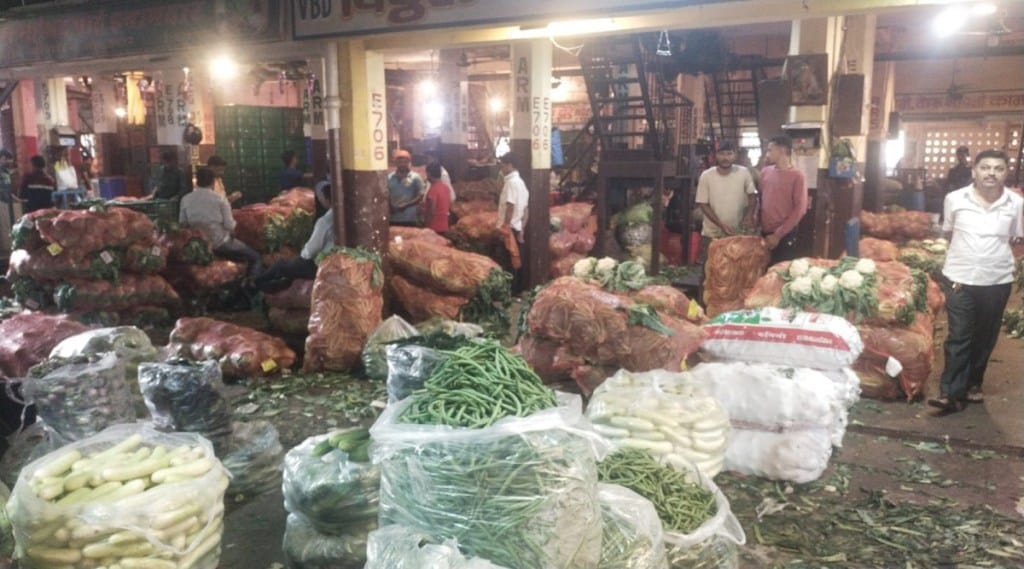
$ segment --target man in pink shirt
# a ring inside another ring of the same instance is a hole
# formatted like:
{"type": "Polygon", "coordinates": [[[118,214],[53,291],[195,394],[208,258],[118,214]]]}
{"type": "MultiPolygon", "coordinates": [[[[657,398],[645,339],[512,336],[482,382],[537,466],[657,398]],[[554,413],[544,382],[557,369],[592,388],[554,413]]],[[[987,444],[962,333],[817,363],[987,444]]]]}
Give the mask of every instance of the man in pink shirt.
{"type": "Polygon", "coordinates": [[[764,168],[761,173],[761,226],[766,245],[772,250],[772,264],[794,259],[797,255],[796,246],[798,226],[808,207],[808,192],[804,174],[792,164],[792,140],[786,136],[777,136],[769,141],[767,149],[768,159],[771,165],[764,168]]]}

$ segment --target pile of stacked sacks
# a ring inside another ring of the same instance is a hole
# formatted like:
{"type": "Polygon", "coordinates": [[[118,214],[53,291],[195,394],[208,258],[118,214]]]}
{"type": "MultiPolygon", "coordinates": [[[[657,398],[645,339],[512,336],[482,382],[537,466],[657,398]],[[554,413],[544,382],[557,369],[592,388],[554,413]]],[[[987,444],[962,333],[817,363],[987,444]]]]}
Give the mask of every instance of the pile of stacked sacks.
{"type": "Polygon", "coordinates": [[[724,462],[724,469],[773,479],[804,483],[816,480],[826,470],[833,446],[840,447],[844,437],[849,409],[859,397],[859,378],[850,368],[864,349],[859,334],[853,325],[839,317],[771,308],[730,312],[718,316],[704,327],[708,336],[701,349],[710,361],[694,368],[692,372],[697,383],[717,399],[728,413],[732,431],[724,462]]]}

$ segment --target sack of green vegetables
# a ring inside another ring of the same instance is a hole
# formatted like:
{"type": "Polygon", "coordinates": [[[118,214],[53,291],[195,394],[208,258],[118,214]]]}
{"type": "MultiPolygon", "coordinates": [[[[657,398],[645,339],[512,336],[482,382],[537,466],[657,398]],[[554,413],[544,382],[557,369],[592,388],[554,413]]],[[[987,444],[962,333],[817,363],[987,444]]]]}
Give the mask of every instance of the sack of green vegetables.
{"type": "Polygon", "coordinates": [[[370,534],[367,550],[367,563],[364,569],[505,569],[481,557],[468,557],[461,552],[458,543],[454,540],[445,540],[442,544],[433,543],[431,534],[415,531],[399,525],[392,525],[378,529],[370,534]]]}
{"type": "Polygon", "coordinates": [[[678,459],[671,461],[655,458],[647,451],[634,448],[623,448],[606,457],[598,466],[601,483],[622,485],[651,501],[662,523],[669,569],[738,569],[738,545],[745,544],[745,535],[738,521],[732,513],[727,499],[710,478],[703,475],[697,467],[678,459]]]}
{"type": "Polygon", "coordinates": [[[601,516],[596,497],[597,457],[606,450],[606,443],[587,428],[578,395],[559,395],[548,389],[521,358],[492,341],[476,341],[450,352],[420,389],[401,402],[389,406],[371,429],[373,461],[381,471],[380,524],[397,524],[432,537],[436,543],[454,538],[465,553],[518,569],[595,569],[601,554],[601,516]]]}
{"type": "Polygon", "coordinates": [[[375,518],[350,527],[348,533],[326,534],[318,532],[310,520],[300,514],[290,513],[287,518],[282,547],[287,565],[291,569],[363,569],[367,559],[367,537],[377,526],[375,518]]]}
{"type": "Polygon", "coordinates": [[[214,455],[211,445],[199,435],[182,433],[160,433],[144,423],[115,425],[99,434],[64,447],[27,465],[21,472],[6,508],[13,526],[20,566],[25,569],[49,569],[57,567],[142,567],[162,569],[213,569],[218,566],[223,525],[224,493],[228,485],[228,473],[214,455]]]}
{"type": "Polygon", "coordinates": [[[377,522],[380,478],[379,469],[369,462],[369,449],[370,437],[367,429],[357,427],[308,438],[285,455],[282,490],[287,511],[302,515],[317,532],[330,535],[351,533],[351,527],[364,527],[369,522],[377,522]]]}
{"type": "Polygon", "coordinates": [[[598,489],[598,497],[602,514],[602,542],[601,559],[597,569],[668,569],[662,523],[651,501],[626,487],[609,484],[599,484],[598,489]]]}
{"type": "Polygon", "coordinates": [[[281,463],[284,452],[280,442],[277,429],[268,421],[259,420],[250,422],[235,422],[232,426],[232,432],[227,445],[228,451],[220,455],[223,465],[232,474],[228,494],[236,499],[260,495],[281,487],[281,463]]]}

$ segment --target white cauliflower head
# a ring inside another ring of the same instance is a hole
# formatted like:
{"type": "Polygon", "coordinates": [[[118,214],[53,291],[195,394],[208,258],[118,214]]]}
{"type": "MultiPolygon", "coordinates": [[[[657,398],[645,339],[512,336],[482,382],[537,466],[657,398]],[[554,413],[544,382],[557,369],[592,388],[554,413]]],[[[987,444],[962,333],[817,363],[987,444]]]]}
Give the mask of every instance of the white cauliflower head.
{"type": "Polygon", "coordinates": [[[857,261],[855,266],[855,270],[859,273],[863,275],[867,275],[874,274],[876,270],[876,264],[874,260],[867,258],[863,258],[857,261]]]}
{"type": "Polygon", "coordinates": [[[826,269],[821,267],[814,266],[809,269],[807,276],[811,278],[815,282],[819,282],[825,277],[827,273],[826,269]]]}
{"type": "Polygon", "coordinates": [[[855,270],[847,270],[839,277],[839,284],[844,288],[850,290],[855,290],[860,288],[863,284],[864,279],[861,273],[855,270]]]}
{"type": "Polygon", "coordinates": [[[806,276],[802,276],[793,280],[790,284],[791,291],[794,293],[804,295],[810,295],[813,291],[814,284],[810,277],[806,276]]]}
{"type": "Polygon", "coordinates": [[[835,276],[831,275],[827,275],[822,278],[820,285],[822,291],[827,294],[833,294],[839,281],[835,276]]]}
{"type": "Polygon", "coordinates": [[[610,274],[616,269],[617,263],[614,258],[608,257],[604,257],[596,262],[595,271],[598,274],[610,274]]]}
{"type": "Polygon", "coordinates": [[[789,275],[794,278],[802,277],[808,273],[810,266],[807,259],[802,258],[793,261],[790,265],[789,270],[789,275]]]}
{"type": "Polygon", "coordinates": [[[590,278],[595,268],[597,261],[594,257],[587,257],[576,262],[573,267],[573,276],[582,279],[590,278]]]}

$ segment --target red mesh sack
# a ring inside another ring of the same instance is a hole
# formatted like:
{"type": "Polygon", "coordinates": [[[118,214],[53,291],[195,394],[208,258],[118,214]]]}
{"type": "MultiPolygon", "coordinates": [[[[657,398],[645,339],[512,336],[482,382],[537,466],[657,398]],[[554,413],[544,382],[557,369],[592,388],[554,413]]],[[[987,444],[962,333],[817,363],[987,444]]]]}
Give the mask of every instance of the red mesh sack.
{"type": "Polygon", "coordinates": [[[342,250],[328,255],[321,260],[312,293],[312,306],[305,349],[304,371],[344,371],[352,368],[359,363],[361,353],[368,337],[380,323],[383,304],[382,286],[383,277],[379,260],[376,255],[352,250],[342,250]]]}
{"type": "Polygon", "coordinates": [[[273,375],[295,364],[296,354],[280,339],[253,329],[205,317],[179,319],[170,335],[169,348],[178,355],[196,360],[212,359],[218,362],[225,377],[240,378],[273,375]]]}

